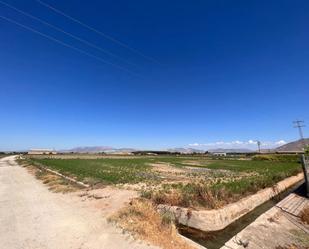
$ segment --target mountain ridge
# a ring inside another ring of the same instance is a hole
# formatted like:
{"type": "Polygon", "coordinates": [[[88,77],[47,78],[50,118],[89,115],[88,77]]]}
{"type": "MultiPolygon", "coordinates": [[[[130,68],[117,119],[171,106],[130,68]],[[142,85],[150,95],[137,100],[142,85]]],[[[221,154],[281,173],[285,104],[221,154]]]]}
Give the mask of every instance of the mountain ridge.
{"type": "Polygon", "coordinates": [[[301,139],[294,141],[291,142],[284,145],[278,147],[273,150],[275,151],[281,152],[288,151],[303,151],[303,144],[309,145],[309,138],[305,138],[303,142],[301,139]]]}

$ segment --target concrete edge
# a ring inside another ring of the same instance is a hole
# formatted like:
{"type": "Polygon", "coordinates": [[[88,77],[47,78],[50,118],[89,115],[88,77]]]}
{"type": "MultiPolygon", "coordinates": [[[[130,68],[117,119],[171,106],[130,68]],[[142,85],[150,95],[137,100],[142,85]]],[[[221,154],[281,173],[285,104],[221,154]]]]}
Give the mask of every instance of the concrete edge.
{"type": "MultiPolygon", "coordinates": [[[[306,204],[302,203],[305,208],[309,203],[309,199],[303,196],[299,196],[295,193],[291,193],[274,206],[262,214],[258,217],[251,223],[243,229],[228,240],[220,249],[235,249],[239,248],[239,244],[235,241],[242,241],[247,243],[251,249],[250,244],[257,245],[257,240],[261,248],[269,248],[269,245],[264,244],[260,238],[264,237],[265,231],[265,226],[267,232],[275,237],[280,233],[284,236],[288,236],[289,232],[291,234],[297,235],[295,228],[293,229],[289,228],[280,221],[276,221],[278,225],[282,228],[281,233],[278,229],[266,224],[269,222],[269,218],[275,218],[277,214],[282,214],[282,216],[288,219],[292,223],[299,229],[309,235],[309,226],[303,224],[297,223],[300,221],[294,220],[299,218],[295,205],[296,199],[302,199],[306,204]],[[285,209],[291,206],[292,210],[285,209]],[[249,230],[250,231],[254,231],[254,234],[250,234],[249,230]],[[260,230],[264,231],[264,233],[258,231],[260,230]],[[259,233],[259,236],[256,235],[259,233]]],[[[274,244],[273,247],[278,246],[274,244]]]]}
{"type": "Polygon", "coordinates": [[[78,181],[70,177],[64,175],[58,172],[45,167],[41,167],[45,170],[49,172],[59,176],[65,179],[74,183],[83,187],[88,188],[91,186],[87,184],[80,181],[78,181]]]}
{"type": "Polygon", "coordinates": [[[223,229],[244,215],[248,213],[260,205],[292,186],[301,181],[304,177],[303,173],[299,173],[298,175],[289,177],[279,182],[272,187],[267,188],[263,189],[252,195],[244,198],[234,203],[229,204],[219,209],[205,210],[192,210],[188,208],[184,208],[176,206],[162,205],[158,205],[158,211],[162,213],[170,213],[175,219],[179,223],[183,225],[203,231],[218,231],[223,229]]]}

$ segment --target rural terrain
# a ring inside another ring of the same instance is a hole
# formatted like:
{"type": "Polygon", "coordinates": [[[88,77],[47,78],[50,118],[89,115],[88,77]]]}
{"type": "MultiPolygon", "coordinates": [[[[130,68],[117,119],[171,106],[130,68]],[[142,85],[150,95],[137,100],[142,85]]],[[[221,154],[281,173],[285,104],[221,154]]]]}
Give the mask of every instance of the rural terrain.
{"type": "Polygon", "coordinates": [[[32,164],[49,168],[73,177],[92,186],[98,186],[113,185],[119,187],[128,188],[140,191],[143,197],[151,199],[157,204],[167,204],[197,208],[216,208],[237,200],[247,195],[254,193],[263,188],[272,186],[277,182],[285,178],[301,172],[301,167],[297,156],[273,156],[273,158],[265,158],[258,156],[251,158],[215,158],[203,156],[92,156],[86,155],[86,159],[81,155],[67,155],[57,155],[55,156],[33,156],[28,158],[27,161],[32,164]]]}
{"type": "Polygon", "coordinates": [[[1,213],[9,213],[1,222],[11,228],[2,232],[1,245],[7,248],[26,248],[24,243],[29,243],[30,248],[53,248],[65,241],[72,248],[103,248],[132,248],[181,248],[186,249],[197,248],[194,242],[186,240],[178,234],[174,218],[168,214],[163,215],[158,212],[157,206],[161,204],[197,210],[211,210],[221,208],[268,187],[272,187],[282,180],[299,174],[302,170],[298,155],[249,155],[220,157],[212,155],[108,155],[101,154],[71,154],[10,156],[1,159],[1,190],[2,198],[6,204],[1,207],[1,213]],[[22,203],[14,210],[9,208],[13,202],[22,203]],[[14,241],[16,226],[21,239],[14,241]],[[37,233],[36,239],[32,239],[33,233],[37,233]],[[53,229],[57,229],[57,234],[53,234],[53,229]],[[12,195],[5,194],[9,190],[12,195]]]}
{"type": "MultiPolygon", "coordinates": [[[[34,249],[41,249],[64,248],[85,248],[116,248],[134,248],[139,249],[154,248],[142,243],[137,243],[127,236],[123,236],[121,231],[108,223],[102,217],[102,213],[92,206],[91,201],[87,202],[81,202],[75,195],[62,195],[53,193],[50,191],[23,168],[18,166],[15,162],[13,157],[8,157],[0,160],[0,196],[1,200],[0,213],[1,222],[0,231],[0,248],[13,249],[29,248],[34,249]]],[[[122,201],[129,200],[124,196],[115,196],[111,202],[115,202],[121,205],[122,201]]],[[[109,195],[114,194],[110,191],[109,195]]],[[[126,196],[130,196],[129,192],[126,196]]]]}
{"type": "Polygon", "coordinates": [[[308,134],[309,78],[308,70],[309,62],[309,0],[265,1],[148,1],[0,0],[1,67],[0,82],[0,104],[3,110],[0,125],[0,249],[309,249],[309,138],[308,134]]]}

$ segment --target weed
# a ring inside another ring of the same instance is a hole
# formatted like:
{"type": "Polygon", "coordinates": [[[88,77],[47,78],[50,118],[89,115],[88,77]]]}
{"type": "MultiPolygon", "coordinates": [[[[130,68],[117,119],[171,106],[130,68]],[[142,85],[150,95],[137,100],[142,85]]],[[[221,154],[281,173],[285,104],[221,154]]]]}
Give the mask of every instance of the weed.
{"type": "Polygon", "coordinates": [[[110,221],[115,222],[126,231],[127,231],[134,235],[134,236],[147,241],[164,249],[172,249],[176,248],[181,249],[192,249],[182,238],[178,236],[176,228],[171,217],[167,215],[162,216],[157,212],[155,207],[149,200],[143,199],[135,199],[126,207],[121,210],[116,214],[108,219],[110,221]]]}

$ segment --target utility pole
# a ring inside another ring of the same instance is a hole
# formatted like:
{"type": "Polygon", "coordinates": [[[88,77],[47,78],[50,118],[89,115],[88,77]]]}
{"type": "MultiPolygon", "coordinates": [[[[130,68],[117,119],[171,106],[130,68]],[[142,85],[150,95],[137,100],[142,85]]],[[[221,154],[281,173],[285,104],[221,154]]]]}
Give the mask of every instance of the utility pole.
{"type": "Polygon", "coordinates": [[[259,153],[261,153],[261,142],[259,140],[257,141],[258,149],[259,153]]]}
{"type": "MultiPolygon", "coordinates": [[[[302,153],[301,158],[302,166],[304,174],[306,190],[308,199],[309,197],[309,161],[307,156],[303,154],[302,153]]],[[[294,124],[294,128],[298,128],[300,137],[303,145],[304,150],[306,146],[306,145],[303,134],[302,129],[302,127],[305,127],[304,121],[298,120],[297,120],[293,122],[294,124]]]]}
{"type": "Polygon", "coordinates": [[[302,128],[303,127],[305,127],[304,121],[298,120],[294,121],[293,120],[294,128],[298,128],[301,141],[302,141],[304,148],[306,145],[304,139],[302,128]]]}

